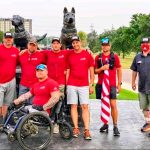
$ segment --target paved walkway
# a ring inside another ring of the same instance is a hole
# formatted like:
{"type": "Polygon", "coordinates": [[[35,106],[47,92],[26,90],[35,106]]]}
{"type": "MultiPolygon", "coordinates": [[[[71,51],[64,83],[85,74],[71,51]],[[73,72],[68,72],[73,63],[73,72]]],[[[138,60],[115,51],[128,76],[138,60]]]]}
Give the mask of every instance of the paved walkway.
{"type": "MultiPolygon", "coordinates": [[[[100,106],[100,102],[97,100],[91,100],[91,107],[90,105],[91,113],[91,130],[92,138],[94,138],[90,141],[85,141],[83,138],[83,134],[80,135],[78,139],[73,139],[70,141],[64,141],[59,135],[54,135],[54,136],[48,149],[78,149],[150,149],[150,138],[147,133],[141,133],[139,128],[143,125],[144,121],[141,111],[139,110],[138,101],[118,101],[119,115],[119,121],[118,125],[120,130],[121,136],[119,137],[114,137],[113,134],[113,130],[112,121],[110,121],[110,125],[109,132],[108,134],[102,133],[99,132],[100,124],[101,124],[99,119],[100,109],[99,111],[100,106]]],[[[15,150],[21,150],[17,142],[18,141],[16,141],[12,143],[8,142],[7,138],[5,134],[1,134],[0,137],[0,149],[3,150],[5,149],[10,150],[8,149],[15,150]]]]}

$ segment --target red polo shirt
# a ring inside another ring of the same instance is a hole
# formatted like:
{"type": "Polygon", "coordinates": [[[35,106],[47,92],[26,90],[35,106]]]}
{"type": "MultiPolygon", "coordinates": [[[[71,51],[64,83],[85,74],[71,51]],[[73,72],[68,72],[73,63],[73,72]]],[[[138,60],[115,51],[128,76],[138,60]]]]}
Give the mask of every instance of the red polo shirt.
{"type": "Polygon", "coordinates": [[[59,86],[61,84],[65,85],[66,79],[65,70],[66,72],[66,59],[68,52],[67,50],[62,50],[57,53],[53,52],[55,51],[49,50],[43,50],[42,53],[44,53],[47,58],[48,75],[49,77],[58,82],[59,86]]]}
{"type": "MultiPolygon", "coordinates": [[[[35,83],[32,87],[30,91],[33,96],[34,94],[33,103],[34,104],[42,106],[48,102],[48,101],[51,97],[51,93],[57,91],[59,91],[59,87],[56,81],[55,81],[52,79],[48,78],[44,81],[35,83]]],[[[50,110],[47,111],[50,112],[50,110]]]]}
{"type": "Polygon", "coordinates": [[[24,86],[31,87],[31,85],[32,85],[38,81],[36,77],[36,66],[42,63],[42,64],[44,63],[45,65],[45,58],[43,54],[38,51],[34,52],[36,53],[32,53],[30,54],[27,50],[26,52],[22,54],[19,58],[19,60],[21,68],[22,73],[21,74],[21,79],[20,84],[24,86]]]}
{"type": "MultiPolygon", "coordinates": [[[[114,55],[115,62],[113,70],[111,70],[109,69],[110,82],[110,86],[116,86],[116,69],[121,67],[120,61],[118,56],[119,55],[115,54],[114,55]]],[[[102,84],[104,72],[102,70],[102,72],[98,74],[98,84],[102,84]]],[[[105,63],[106,57],[109,61],[110,58],[110,55],[106,56],[103,54],[102,55],[102,61],[104,65],[105,63]]],[[[95,58],[95,68],[98,68],[98,62],[99,56],[98,54],[95,58]]]]}
{"type": "Polygon", "coordinates": [[[79,53],[74,52],[76,51],[71,51],[68,57],[68,59],[67,66],[69,70],[70,68],[70,72],[67,85],[78,86],[87,86],[89,85],[88,74],[89,67],[94,67],[94,60],[92,56],[86,50],[83,50],[79,53]]]}
{"type": "Polygon", "coordinates": [[[3,44],[1,45],[0,46],[0,83],[5,83],[10,81],[15,77],[16,71],[17,61],[18,63],[19,50],[16,48],[12,46],[11,48],[6,48],[3,44]]]}

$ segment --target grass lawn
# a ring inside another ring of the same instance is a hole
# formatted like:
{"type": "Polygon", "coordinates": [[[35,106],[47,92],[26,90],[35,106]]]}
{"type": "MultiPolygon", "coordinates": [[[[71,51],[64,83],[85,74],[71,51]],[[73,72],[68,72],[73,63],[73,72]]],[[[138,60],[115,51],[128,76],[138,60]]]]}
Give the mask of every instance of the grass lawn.
{"type": "MultiPolygon", "coordinates": [[[[138,100],[138,94],[128,90],[124,89],[123,88],[117,97],[118,100],[138,100]]],[[[96,99],[96,97],[95,93],[91,95],[90,94],[90,99],[96,99]]]]}
{"type": "Polygon", "coordinates": [[[129,69],[133,60],[133,58],[134,58],[136,54],[132,52],[130,55],[125,56],[124,60],[122,57],[122,55],[118,57],[120,57],[120,59],[122,67],[122,69],[129,69]]]}

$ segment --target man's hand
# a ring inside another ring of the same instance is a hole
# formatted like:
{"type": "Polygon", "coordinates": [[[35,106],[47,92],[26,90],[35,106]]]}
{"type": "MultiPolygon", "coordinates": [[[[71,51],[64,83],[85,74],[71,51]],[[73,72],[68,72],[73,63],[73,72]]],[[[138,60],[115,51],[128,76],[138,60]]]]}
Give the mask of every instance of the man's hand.
{"type": "Polygon", "coordinates": [[[38,110],[39,111],[43,111],[43,109],[44,111],[43,106],[37,105],[32,105],[32,108],[38,110]]]}
{"type": "Polygon", "coordinates": [[[118,89],[117,93],[120,93],[121,89],[121,84],[118,84],[117,89],[118,89]]]}
{"type": "Polygon", "coordinates": [[[108,70],[109,68],[109,64],[104,64],[106,65],[102,66],[102,70],[108,70]]]}
{"type": "Polygon", "coordinates": [[[20,51],[19,55],[21,56],[23,54],[27,51],[27,49],[23,49],[25,50],[20,51]]]}
{"type": "Polygon", "coordinates": [[[18,105],[22,102],[18,99],[16,99],[12,102],[16,105],[18,105]]]}
{"type": "Polygon", "coordinates": [[[132,88],[135,92],[136,88],[136,83],[132,83],[132,88]]]}
{"type": "Polygon", "coordinates": [[[14,102],[13,102],[9,105],[8,110],[10,110],[14,109],[16,105],[15,104],[14,102]]]}
{"type": "Polygon", "coordinates": [[[90,95],[94,93],[94,87],[93,86],[89,86],[89,93],[90,95]]]}

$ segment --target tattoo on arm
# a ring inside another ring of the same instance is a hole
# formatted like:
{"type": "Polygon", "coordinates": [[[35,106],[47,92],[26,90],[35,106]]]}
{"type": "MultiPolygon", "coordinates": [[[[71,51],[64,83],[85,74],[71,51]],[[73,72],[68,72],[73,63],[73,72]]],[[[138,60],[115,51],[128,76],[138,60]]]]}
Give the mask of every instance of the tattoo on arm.
{"type": "Polygon", "coordinates": [[[47,103],[43,106],[44,110],[46,110],[53,107],[59,100],[60,96],[60,92],[58,91],[54,92],[52,92],[51,95],[51,97],[47,103]]]}
{"type": "Polygon", "coordinates": [[[32,98],[32,95],[30,91],[26,93],[21,95],[18,99],[22,102],[30,98],[31,96],[32,98]]]}

